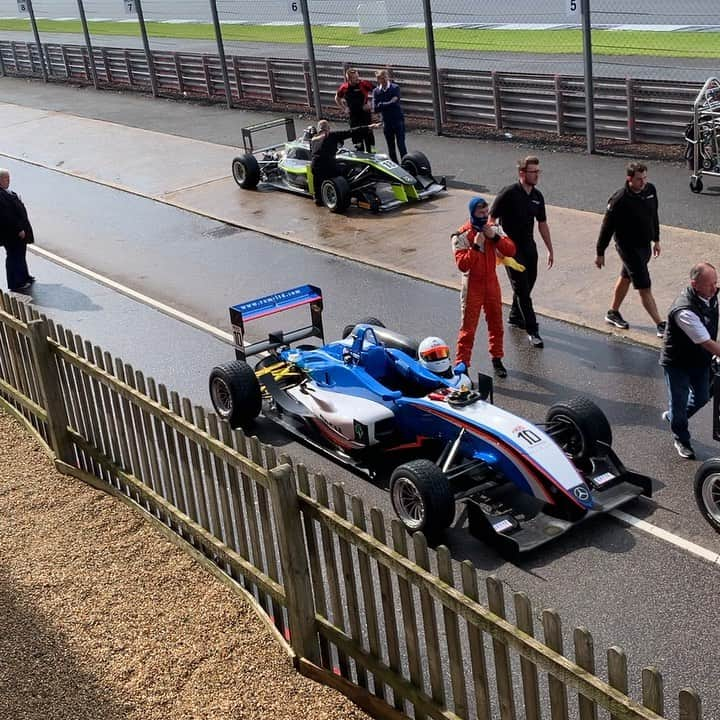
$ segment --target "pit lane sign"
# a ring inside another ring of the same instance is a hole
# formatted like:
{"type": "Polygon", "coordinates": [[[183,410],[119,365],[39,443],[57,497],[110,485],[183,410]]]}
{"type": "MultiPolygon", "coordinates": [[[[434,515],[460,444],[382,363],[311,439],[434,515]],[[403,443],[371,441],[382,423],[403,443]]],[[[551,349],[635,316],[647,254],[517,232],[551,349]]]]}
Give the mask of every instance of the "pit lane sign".
{"type": "Polygon", "coordinates": [[[123,3],[125,14],[135,14],[135,0],[123,0],[123,3]]]}
{"type": "Polygon", "coordinates": [[[27,4],[28,3],[23,0],[18,0],[17,4],[18,6],[18,11],[21,13],[29,13],[27,4]]]}
{"type": "Polygon", "coordinates": [[[571,19],[579,23],[581,19],[581,0],[565,0],[565,4],[566,16],[571,19]]]}

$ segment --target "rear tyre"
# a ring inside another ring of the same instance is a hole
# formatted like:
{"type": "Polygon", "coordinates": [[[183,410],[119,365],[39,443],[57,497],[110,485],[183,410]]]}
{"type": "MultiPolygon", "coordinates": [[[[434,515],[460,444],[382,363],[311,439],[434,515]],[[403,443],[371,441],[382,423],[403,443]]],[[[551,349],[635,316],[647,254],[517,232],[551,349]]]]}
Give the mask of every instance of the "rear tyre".
{"type": "Polygon", "coordinates": [[[262,400],[260,383],[252,368],[245,362],[235,360],[215,367],[212,371],[209,378],[209,388],[212,404],[218,416],[225,420],[234,428],[239,427],[245,430],[249,429],[262,410],[262,400]]]}
{"type": "Polygon", "coordinates": [[[575,462],[584,461],[596,454],[598,449],[598,441],[611,446],[612,440],[612,431],[608,420],[603,411],[593,402],[588,398],[580,396],[556,403],[549,408],[546,417],[549,432],[564,452],[575,462]]]}
{"type": "Polygon", "coordinates": [[[692,192],[698,194],[702,192],[703,188],[703,183],[700,177],[696,177],[698,178],[692,177],[690,180],[690,188],[692,192]]]}
{"type": "Polygon", "coordinates": [[[401,159],[401,167],[416,178],[421,175],[431,176],[432,175],[430,162],[426,156],[421,152],[414,151],[407,154],[401,159]]]}
{"type": "Polygon", "coordinates": [[[452,523],[455,513],[455,500],[448,477],[438,466],[426,459],[419,459],[402,464],[396,468],[391,477],[390,489],[392,505],[399,519],[410,532],[422,532],[429,538],[436,537],[444,532],[452,523]]]}
{"type": "Polygon", "coordinates": [[[351,199],[351,192],[350,185],[346,178],[340,176],[323,181],[321,188],[321,195],[323,203],[332,213],[341,213],[347,210],[350,205],[351,199]]]}
{"type": "Polygon", "coordinates": [[[382,328],[386,328],[385,324],[376,318],[369,316],[371,317],[366,317],[360,320],[356,323],[345,326],[342,333],[342,339],[344,339],[350,335],[357,324],[367,324],[382,328]]]}
{"type": "Polygon", "coordinates": [[[255,189],[260,181],[260,168],[257,160],[252,154],[245,154],[233,159],[232,166],[233,177],[236,183],[243,189],[255,189]]]}
{"type": "Polygon", "coordinates": [[[694,490],[696,502],[703,516],[716,532],[720,532],[720,459],[713,458],[704,462],[697,470],[694,481],[694,490]]]}

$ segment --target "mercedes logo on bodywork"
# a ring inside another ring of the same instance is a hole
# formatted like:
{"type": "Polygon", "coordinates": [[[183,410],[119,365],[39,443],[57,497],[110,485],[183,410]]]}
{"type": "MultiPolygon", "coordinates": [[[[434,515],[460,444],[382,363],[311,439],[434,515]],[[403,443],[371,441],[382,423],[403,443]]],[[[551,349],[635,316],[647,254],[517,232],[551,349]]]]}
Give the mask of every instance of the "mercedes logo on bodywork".
{"type": "Polygon", "coordinates": [[[581,485],[574,488],[573,493],[577,499],[581,501],[581,502],[585,502],[589,499],[590,495],[589,491],[585,486],[581,485]]]}

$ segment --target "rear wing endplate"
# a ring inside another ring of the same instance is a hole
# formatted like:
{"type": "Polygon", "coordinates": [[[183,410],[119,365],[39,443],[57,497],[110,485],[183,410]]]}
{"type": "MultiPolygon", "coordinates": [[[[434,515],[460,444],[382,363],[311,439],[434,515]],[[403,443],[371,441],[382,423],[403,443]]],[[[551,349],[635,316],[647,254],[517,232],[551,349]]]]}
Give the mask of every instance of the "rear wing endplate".
{"type": "Polygon", "coordinates": [[[237,359],[244,360],[249,356],[290,344],[309,337],[318,337],[324,344],[324,334],[322,322],[323,299],[320,288],[310,285],[305,285],[276,293],[233,306],[229,310],[237,359]],[[244,345],[245,324],[250,321],[303,306],[310,305],[311,324],[294,330],[281,330],[270,333],[267,339],[244,345]]]}
{"type": "Polygon", "coordinates": [[[293,141],[296,137],[296,132],[293,118],[280,118],[255,124],[241,129],[242,135],[243,147],[245,152],[251,154],[272,148],[278,145],[273,145],[266,148],[255,148],[253,142],[253,135],[266,130],[285,125],[287,141],[293,141]]]}

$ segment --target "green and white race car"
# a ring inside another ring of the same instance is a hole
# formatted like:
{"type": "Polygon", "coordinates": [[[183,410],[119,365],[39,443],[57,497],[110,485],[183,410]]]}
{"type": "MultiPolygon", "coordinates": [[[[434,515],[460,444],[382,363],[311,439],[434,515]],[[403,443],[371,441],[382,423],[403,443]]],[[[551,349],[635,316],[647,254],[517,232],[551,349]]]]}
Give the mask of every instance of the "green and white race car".
{"type": "MultiPolygon", "coordinates": [[[[337,159],[341,174],[322,183],[321,194],[324,205],[333,213],[342,213],[355,201],[358,206],[376,213],[394,208],[409,202],[424,200],[446,191],[445,178],[434,179],[428,158],[422,152],[412,152],[403,157],[400,166],[384,154],[362,152],[342,148],[338,151],[337,159]]],[[[301,139],[296,140],[293,119],[287,118],[259,124],[242,129],[245,153],[233,159],[232,170],[235,181],[242,189],[256,189],[260,184],[310,197],[314,196],[313,176],[310,167],[310,134],[307,130],[301,139]],[[285,124],[288,138],[286,142],[257,149],[253,147],[252,137],[256,132],[285,124]]]]}

